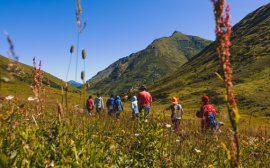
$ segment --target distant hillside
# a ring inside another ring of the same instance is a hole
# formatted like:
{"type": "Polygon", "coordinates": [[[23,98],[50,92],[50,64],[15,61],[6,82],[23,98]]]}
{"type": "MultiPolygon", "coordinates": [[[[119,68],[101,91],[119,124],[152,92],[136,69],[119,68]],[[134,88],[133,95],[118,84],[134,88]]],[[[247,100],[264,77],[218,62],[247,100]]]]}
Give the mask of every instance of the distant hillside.
{"type": "MultiPolygon", "coordinates": [[[[231,55],[231,65],[233,68],[233,81],[235,92],[235,94],[240,112],[244,113],[257,115],[270,116],[270,103],[269,99],[270,91],[270,36],[270,3],[249,14],[233,27],[232,35],[231,39],[232,45],[230,49],[231,55]]],[[[167,103],[172,96],[180,96],[180,102],[184,107],[192,109],[198,108],[200,105],[201,97],[207,94],[210,98],[210,102],[222,110],[225,106],[224,100],[225,91],[223,84],[216,76],[213,72],[218,72],[219,68],[219,59],[213,42],[188,62],[172,73],[153,83],[148,87],[157,102],[167,103]]]]}
{"type": "Polygon", "coordinates": [[[75,80],[71,80],[66,83],[68,83],[73,86],[75,87],[79,87],[83,85],[84,84],[82,84],[78,82],[73,81],[75,80]]]}
{"type": "MultiPolygon", "coordinates": [[[[10,88],[12,88],[12,85],[18,85],[27,86],[30,92],[30,84],[32,84],[33,80],[31,76],[32,73],[33,75],[34,69],[32,66],[30,66],[20,63],[20,67],[23,69],[24,75],[20,77],[16,77],[14,82],[8,83],[10,84],[6,86],[10,86],[8,90],[12,93],[14,91],[10,88]]],[[[48,79],[52,88],[61,89],[61,80],[54,76],[50,74],[45,72],[44,74],[43,81],[44,84],[47,84],[48,79]]],[[[1,78],[10,76],[9,75],[9,73],[7,70],[8,64],[10,63],[8,59],[9,58],[3,57],[5,56],[0,55],[0,64],[1,78]]],[[[79,92],[79,89],[76,88],[70,85],[69,84],[68,90],[72,92],[79,92]]],[[[37,65],[38,67],[38,64],[37,65]]]]}
{"type": "Polygon", "coordinates": [[[159,79],[164,76],[174,71],[179,67],[185,63],[195,55],[205,48],[206,46],[212,42],[199,37],[186,35],[176,31],[169,37],[163,37],[155,40],[145,49],[118,60],[89,80],[91,85],[89,92],[100,92],[107,95],[112,93],[116,94],[120,94],[126,92],[135,87],[141,84],[148,84],[159,79]]]}

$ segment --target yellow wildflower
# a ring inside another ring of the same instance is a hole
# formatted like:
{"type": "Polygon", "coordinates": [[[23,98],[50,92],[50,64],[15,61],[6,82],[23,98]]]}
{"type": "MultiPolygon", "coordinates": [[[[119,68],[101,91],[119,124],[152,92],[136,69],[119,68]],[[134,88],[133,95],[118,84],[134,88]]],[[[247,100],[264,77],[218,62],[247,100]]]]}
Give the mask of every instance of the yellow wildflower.
{"type": "Polygon", "coordinates": [[[120,131],[124,134],[125,134],[125,130],[120,131]]]}

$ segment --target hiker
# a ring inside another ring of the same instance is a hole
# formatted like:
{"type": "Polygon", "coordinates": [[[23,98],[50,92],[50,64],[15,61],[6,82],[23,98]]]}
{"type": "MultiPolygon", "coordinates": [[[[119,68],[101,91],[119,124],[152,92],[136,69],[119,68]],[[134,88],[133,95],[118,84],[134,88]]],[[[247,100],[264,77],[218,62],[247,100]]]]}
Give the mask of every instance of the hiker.
{"type": "Polygon", "coordinates": [[[133,119],[138,118],[139,111],[138,108],[138,104],[136,96],[133,96],[132,98],[131,107],[132,113],[132,117],[133,119]]]}
{"type": "Polygon", "coordinates": [[[172,114],[171,115],[172,124],[174,125],[174,130],[176,130],[177,129],[180,134],[180,129],[179,129],[181,118],[182,120],[182,116],[184,112],[182,106],[177,102],[179,102],[179,98],[178,97],[176,98],[177,97],[172,97],[171,101],[169,101],[173,103],[168,108],[164,109],[164,111],[167,110],[171,110],[172,114]]]}
{"type": "Polygon", "coordinates": [[[114,114],[114,101],[115,101],[113,97],[114,97],[113,93],[110,98],[110,99],[107,100],[106,106],[108,110],[108,115],[111,116],[114,114]]]}
{"type": "Polygon", "coordinates": [[[94,100],[93,102],[92,97],[90,94],[89,98],[86,103],[86,107],[88,111],[89,115],[91,115],[91,111],[93,110],[94,106],[94,100]]]}
{"type": "Polygon", "coordinates": [[[138,102],[139,112],[140,114],[143,108],[145,113],[146,119],[148,116],[150,111],[150,107],[152,103],[152,98],[150,93],[146,91],[147,89],[143,84],[140,88],[141,92],[139,92],[138,97],[138,102]]]}
{"type": "Polygon", "coordinates": [[[216,112],[215,108],[211,105],[209,103],[209,98],[207,96],[203,96],[202,98],[202,102],[203,104],[200,110],[201,111],[197,111],[196,115],[198,118],[202,118],[201,125],[202,132],[211,128],[211,130],[215,130],[217,129],[216,112]]]}
{"type": "Polygon", "coordinates": [[[121,112],[123,111],[124,113],[124,108],[120,98],[119,96],[116,96],[114,104],[114,111],[116,115],[117,119],[119,117],[121,112]]]}
{"type": "Polygon", "coordinates": [[[96,107],[96,111],[99,115],[101,111],[101,107],[103,110],[104,113],[104,106],[103,99],[101,98],[99,93],[97,93],[97,96],[95,100],[96,107]]]}

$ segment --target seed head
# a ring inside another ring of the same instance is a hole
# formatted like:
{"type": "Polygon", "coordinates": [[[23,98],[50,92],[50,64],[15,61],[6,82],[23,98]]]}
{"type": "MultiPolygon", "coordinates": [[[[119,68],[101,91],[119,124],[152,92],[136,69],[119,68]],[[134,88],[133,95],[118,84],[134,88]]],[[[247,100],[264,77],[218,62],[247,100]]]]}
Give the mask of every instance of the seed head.
{"type": "Polygon", "coordinates": [[[73,44],[70,49],[70,53],[73,53],[74,48],[73,44]]]}
{"type": "Polygon", "coordinates": [[[85,59],[86,58],[85,49],[82,49],[82,58],[85,59]]]}
{"type": "Polygon", "coordinates": [[[59,114],[63,114],[63,110],[62,105],[61,103],[58,103],[58,112],[59,114]]]}
{"type": "Polygon", "coordinates": [[[87,82],[87,88],[90,88],[90,84],[91,83],[87,82]]]}
{"type": "Polygon", "coordinates": [[[84,80],[84,71],[82,71],[81,74],[81,79],[84,80]]]}

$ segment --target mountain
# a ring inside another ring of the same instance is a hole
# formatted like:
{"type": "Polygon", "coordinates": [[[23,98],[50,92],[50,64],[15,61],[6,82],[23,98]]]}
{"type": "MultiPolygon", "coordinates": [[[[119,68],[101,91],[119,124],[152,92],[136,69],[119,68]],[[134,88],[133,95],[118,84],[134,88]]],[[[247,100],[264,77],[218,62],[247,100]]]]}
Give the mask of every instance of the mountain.
{"type": "Polygon", "coordinates": [[[148,84],[159,79],[164,76],[169,74],[185,63],[207,46],[213,41],[208,40],[195,36],[185,35],[180,32],[176,31],[169,37],[163,37],[155,40],[147,47],[145,49],[118,60],[89,80],[91,86],[88,91],[93,92],[100,92],[107,95],[112,93],[117,94],[124,93],[137,86],[143,84],[148,84]]]}
{"type": "MultiPolygon", "coordinates": [[[[33,83],[33,80],[31,76],[34,72],[34,68],[31,66],[26,65],[21,63],[19,63],[20,68],[22,69],[21,74],[24,74],[19,77],[15,77],[14,79],[16,79],[13,81],[8,83],[2,82],[1,87],[1,95],[9,94],[13,94],[15,92],[21,92],[21,94],[31,93],[31,90],[29,86],[33,83]]],[[[48,73],[44,72],[43,81],[45,85],[49,79],[51,88],[55,88],[56,89],[61,90],[61,80],[54,76],[48,73]]],[[[7,69],[10,63],[9,59],[1,55],[0,56],[0,66],[1,78],[5,77],[9,78],[10,74],[7,69]]],[[[68,87],[68,91],[73,92],[77,92],[79,94],[80,90],[70,85],[68,87]]]]}
{"type": "MultiPolygon", "coordinates": [[[[230,47],[231,57],[231,67],[233,67],[233,81],[235,93],[234,93],[238,107],[241,113],[252,114],[255,116],[270,116],[270,103],[269,99],[270,91],[270,35],[270,3],[249,14],[233,27],[231,39],[232,46],[230,47]]],[[[224,96],[226,93],[223,82],[213,73],[219,71],[219,60],[214,42],[212,43],[182,66],[172,73],[154,82],[148,86],[148,89],[152,94],[156,102],[165,103],[173,96],[178,96],[183,107],[192,110],[198,110],[202,96],[207,94],[210,98],[210,103],[214,104],[219,110],[223,111],[225,107],[224,96]]]]}
{"type": "Polygon", "coordinates": [[[78,82],[73,81],[75,80],[71,80],[66,83],[68,83],[73,86],[75,87],[79,87],[83,85],[84,84],[82,84],[78,82]]]}

